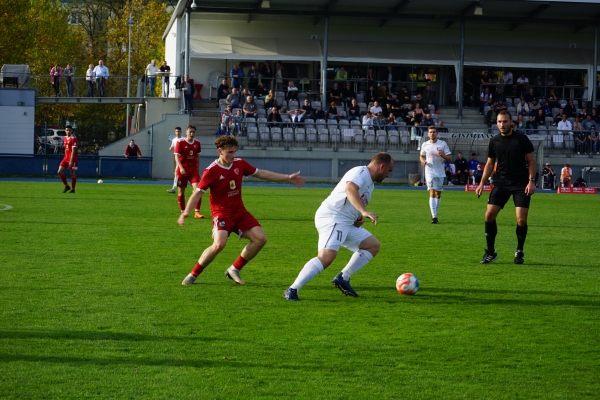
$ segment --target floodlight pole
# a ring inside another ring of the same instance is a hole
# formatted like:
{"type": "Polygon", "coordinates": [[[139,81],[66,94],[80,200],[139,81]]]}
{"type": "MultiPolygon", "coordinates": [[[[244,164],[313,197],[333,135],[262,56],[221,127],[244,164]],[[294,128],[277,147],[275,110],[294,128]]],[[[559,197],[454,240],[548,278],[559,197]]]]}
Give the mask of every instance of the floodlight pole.
{"type": "MultiPolygon", "coordinates": [[[[128,68],[127,91],[127,98],[131,97],[130,96],[130,81],[131,71],[130,73],[131,67],[131,41],[132,27],[134,22],[131,13],[127,22],[129,29],[128,55],[128,68]]],[[[126,136],[130,136],[130,105],[128,102],[127,106],[126,129],[126,136]]]]}
{"type": "MultiPolygon", "coordinates": [[[[598,27],[596,24],[594,27],[594,50],[593,71],[592,76],[587,80],[592,79],[592,97],[590,102],[592,107],[587,107],[590,113],[592,108],[596,108],[596,101],[598,84],[597,83],[598,56],[598,27]]],[[[589,88],[589,82],[588,85],[589,88]]]]}
{"type": "Polygon", "coordinates": [[[324,38],[323,53],[321,65],[322,70],[321,73],[321,110],[327,110],[327,69],[328,47],[328,21],[329,19],[327,15],[325,18],[324,34],[324,38]]]}
{"type": "Polygon", "coordinates": [[[457,87],[458,104],[459,108],[458,113],[458,118],[462,123],[463,115],[463,97],[464,65],[465,39],[465,22],[464,18],[461,18],[461,23],[460,46],[460,55],[457,87]]]}

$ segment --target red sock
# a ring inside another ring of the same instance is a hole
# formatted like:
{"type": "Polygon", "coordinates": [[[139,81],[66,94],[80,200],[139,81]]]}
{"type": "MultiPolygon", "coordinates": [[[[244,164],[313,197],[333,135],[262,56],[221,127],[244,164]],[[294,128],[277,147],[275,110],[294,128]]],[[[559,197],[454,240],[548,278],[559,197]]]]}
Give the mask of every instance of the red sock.
{"type": "Polygon", "coordinates": [[[72,187],[71,185],[72,190],[75,190],[76,182],[76,177],[71,177],[72,187]]]}
{"type": "Polygon", "coordinates": [[[200,210],[201,204],[201,198],[197,203],[195,210],[198,211],[200,210]]]}
{"type": "Polygon", "coordinates": [[[234,269],[235,267],[238,271],[240,270],[247,264],[248,260],[247,260],[240,255],[235,261],[233,264],[234,269]]]}
{"type": "Polygon", "coordinates": [[[67,182],[66,177],[64,174],[60,174],[59,176],[65,186],[68,186],[67,182]]]}
{"type": "Polygon", "coordinates": [[[180,208],[181,211],[184,211],[185,209],[185,196],[183,195],[178,195],[178,201],[180,208]]]}
{"type": "Polygon", "coordinates": [[[191,272],[191,273],[194,277],[198,277],[199,274],[203,271],[205,267],[202,266],[197,262],[191,272]]]}

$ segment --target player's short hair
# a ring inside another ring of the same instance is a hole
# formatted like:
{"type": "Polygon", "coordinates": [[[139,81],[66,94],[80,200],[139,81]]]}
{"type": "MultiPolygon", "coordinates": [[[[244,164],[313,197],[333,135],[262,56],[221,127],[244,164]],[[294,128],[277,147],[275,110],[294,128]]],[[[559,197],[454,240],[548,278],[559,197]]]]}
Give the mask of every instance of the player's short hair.
{"type": "Polygon", "coordinates": [[[509,119],[509,121],[512,121],[512,117],[509,111],[505,110],[503,110],[498,113],[498,116],[503,115],[508,115],[509,119]]]}
{"type": "Polygon", "coordinates": [[[175,126],[175,130],[177,130],[181,131],[181,127],[177,126],[176,128],[175,126]]]}
{"type": "Polygon", "coordinates": [[[65,129],[72,129],[72,126],[71,125],[67,125],[66,124],[65,129]]]}
{"type": "Polygon", "coordinates": [[[215,140],[215,144],[218,149],[224,149],[227,147],[239,147],[238,141],[236,137],[234,136],[226,135],[222,135],[224,136],[221,136],[215,140]]]}
{"type": "Polygon", "coordinates": [[[372,158],[371,162],[377,165],[383,164],[388,165],[392,162],[392,158],[390,154],[386,152],[380,152],[376,154],[372,158]]]}
{"type": "Polygon", "coordinates": [[[428,131],[431,130],[435,130],[437,133],[437,127],[433,125],[431,125],[428,127],[428,131]]]}
{"type": "Polygon", "coordinates": [[[194,129],[192,130],[196,131],[196,126],[192,125],[188,125],[188,128],[187,126],[186,131],[190,129],[194,129]]]}

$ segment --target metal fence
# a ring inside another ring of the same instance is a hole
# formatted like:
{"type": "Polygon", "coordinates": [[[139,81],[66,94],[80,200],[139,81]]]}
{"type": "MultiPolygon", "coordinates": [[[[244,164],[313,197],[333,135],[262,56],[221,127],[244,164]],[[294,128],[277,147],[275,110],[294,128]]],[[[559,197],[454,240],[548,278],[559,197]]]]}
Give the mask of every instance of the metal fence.
{"type": "MultiPolygon", "coordinates": [[[[99,92],[101,81],[97,79],[93,79],[91,86],[91,96],[89,91],[90,87],[89,82],[85,76],[75,76],[70,78],[73,85],[68,84],[69,80],[67,77],[61,77],[58,88],[61,97],[128,97],[127,93],[128,79],[130,84],[129,97],[144,97],[149,95],[149,88],[146,82],[142,80],[142,76],[111,76],[105,79],[104,84],[104,95],[100,96],[99,92]]],[[[50,76],[42,75],[31,75],[29,81],[29,87],[37,90],[37,97],[56,97],[57,95],[51,81],[50,76]]],[[[155,96],[162,96],[162,78],[158,77],[156,81],[155,96]]],[[[175,80],[172,76],[170,82],[170,87],[173,87],[175,80]]]]}

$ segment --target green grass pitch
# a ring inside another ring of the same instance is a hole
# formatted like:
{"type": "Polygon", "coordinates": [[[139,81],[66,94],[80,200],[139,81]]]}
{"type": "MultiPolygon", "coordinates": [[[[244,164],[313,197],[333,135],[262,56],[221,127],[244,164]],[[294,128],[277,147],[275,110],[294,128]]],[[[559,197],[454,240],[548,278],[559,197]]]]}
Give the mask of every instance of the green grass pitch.
{"type": "MultiPolygon", "coordinates": [[[[76,194],[63,194],[59,180],[52,183],[0,182],[0,204],[12,205],[14,209],[0,212],[0,399],[401,399],[598,399],[600,391],[600,292],[598,196],[534,194],[523,266],[512,263],[516,244],[514,208],[511,201],[498,218],[497,261],[489,265],[478,265],[484,249],[483,218],[486,200],[471,193],[448,191],[443,194],[438,225],[431,225],[426,191],[376,189],[369,209],[380,216],[380,225],[367,228],[383,243],[381,253],[351,279],[359,298],[346,297],[330,283],[351,256],[343,249],[334,263],[299,292],[300,303],[286,302],[281,294],[294,280],[305,262],[316,255],[317,235],[313,223],[314,212],[331,189],[264,187],[244,187],[245,204],[265,228],[270,243],[241,273],[248,285],[239,287],[222,275],[246,243],[231,236],[227,247],[190,288],[179,285],[211,240],[211,220],[188,219],[184,227],[178,226],[176,196],[166,193],[167,185],[79,183],[76,194]],[[404,272],[416,273],[422,285],[416,296],[400,296],[395,289],[395,279],[404,272]]],[[[208,198],[201,210],[208,211],[208,198]]]]}

